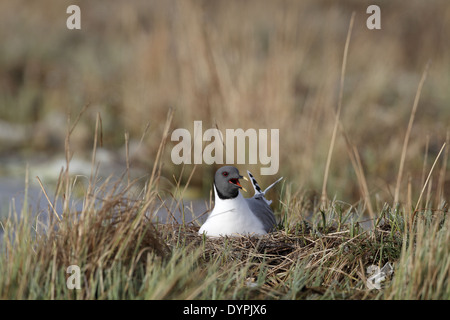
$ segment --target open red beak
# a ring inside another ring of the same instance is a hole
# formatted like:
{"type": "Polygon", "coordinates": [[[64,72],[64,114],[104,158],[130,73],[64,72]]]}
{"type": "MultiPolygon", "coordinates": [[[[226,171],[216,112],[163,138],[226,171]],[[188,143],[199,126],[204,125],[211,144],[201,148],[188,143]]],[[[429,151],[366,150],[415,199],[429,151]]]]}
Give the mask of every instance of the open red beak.
{"type": "Polygon", "coordinates": [[[230,178],[229,183],[232,183],[236,185],[243,190],[245,191],[247,190],[243,187],[241,185],[239,182],[239,180],[234,178],[235,179],[231,179],[230,178]]]}

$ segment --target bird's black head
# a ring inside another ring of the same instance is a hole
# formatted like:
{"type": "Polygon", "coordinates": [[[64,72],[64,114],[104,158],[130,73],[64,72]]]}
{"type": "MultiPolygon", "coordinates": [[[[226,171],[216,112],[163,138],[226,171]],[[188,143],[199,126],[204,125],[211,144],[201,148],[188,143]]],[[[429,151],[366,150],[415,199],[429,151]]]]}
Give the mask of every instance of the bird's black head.
{"type": "Polygon", "coordinates": [[[215,176],[214,182],[218,195],[222,199],[232,199],[237,197],[239,193],[239,189],[243,189],[239,182],[239,178],[243,178],[239,173],[238,169],[232,166],[224,166],[216,171],[215,176]]]}

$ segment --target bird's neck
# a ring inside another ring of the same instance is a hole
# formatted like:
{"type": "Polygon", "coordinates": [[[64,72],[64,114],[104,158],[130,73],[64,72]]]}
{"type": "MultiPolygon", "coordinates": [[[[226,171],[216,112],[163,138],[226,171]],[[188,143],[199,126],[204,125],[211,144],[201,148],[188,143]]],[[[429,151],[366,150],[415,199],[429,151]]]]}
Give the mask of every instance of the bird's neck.
{"type": "Polygon", "coordinates": [[[226,200],[230,200],[235,199],[243,196],[242,195],[237,189],[237,194],[234,196],[226,196],[221,193],[220,192],[217,188],[215,184],[214,183],[215,198],[217,202],[217,199],[226,200]]]}

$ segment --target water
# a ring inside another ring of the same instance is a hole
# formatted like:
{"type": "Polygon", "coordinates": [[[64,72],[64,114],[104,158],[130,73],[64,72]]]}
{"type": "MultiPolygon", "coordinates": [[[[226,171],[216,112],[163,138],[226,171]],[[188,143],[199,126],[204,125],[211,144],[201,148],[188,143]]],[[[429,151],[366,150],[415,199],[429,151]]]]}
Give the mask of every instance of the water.
{"type": "MultiPolygon", "coordinates": [[[[42,190],[37,181],[29,181],[27,201],[25,201],[25,179],[21,179],[13,177],[0,177],[0,221],[5,221],[10,213],[16,212],[19,219],[26,203],[27,207],[26,210],[31,213],[33,222],[36,219],[45,224],[48,219],[48,213],[52,214],[49,204],[42,190]]],[[[159,203],[156,211],[147,213],[153,217],[153,220],[163,223],[171,222],[175,221],[179,223],[196,223],[201,224],[205,221],[208,214],[209,205],[208,201],[199,199],[187,200],[183,200],[183,202],[178,202],[174,199],[168,198],[159,203]]],[[[70,204],[73,211],[81,211],[83,206],[82,199],[74,197],[70,204]]],[[[62,200],[60,200],[53,204],[57,213],[61,213],[63,208],[62,200]]],[[[53,201],[53,191],[45,189],[51,201],[53,201]]],[[[0,227],[0,237],[3,233],[3,228],[0,227]]]]}

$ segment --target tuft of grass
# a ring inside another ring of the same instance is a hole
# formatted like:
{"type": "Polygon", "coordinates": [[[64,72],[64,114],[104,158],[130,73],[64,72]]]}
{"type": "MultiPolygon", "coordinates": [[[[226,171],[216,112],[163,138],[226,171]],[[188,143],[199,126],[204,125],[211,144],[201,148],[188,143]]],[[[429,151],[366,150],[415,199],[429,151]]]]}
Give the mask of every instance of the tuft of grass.
{"type": "Polygon", "coordinates": [[[414,231],[411,233],[405,233],[400,257],[397,262],[396,271],[390,285],[384,293],[384,297],[388,299],[433,299],[431,300],[443,299],[448,300],[450,297],[450,257],[448,244],[450,243],[449,220],[441,211],[437,216],[429,211],[419,216],[414,222],[414,231]]]}

